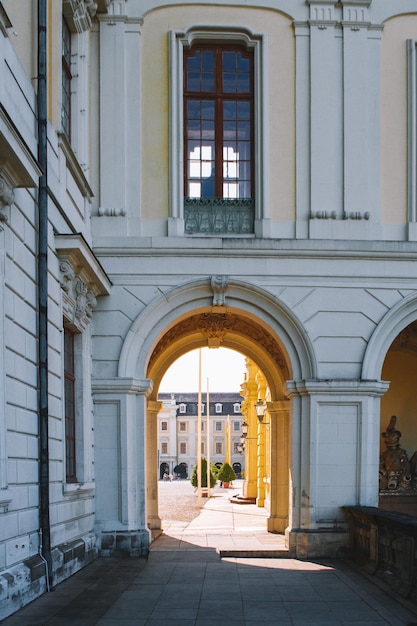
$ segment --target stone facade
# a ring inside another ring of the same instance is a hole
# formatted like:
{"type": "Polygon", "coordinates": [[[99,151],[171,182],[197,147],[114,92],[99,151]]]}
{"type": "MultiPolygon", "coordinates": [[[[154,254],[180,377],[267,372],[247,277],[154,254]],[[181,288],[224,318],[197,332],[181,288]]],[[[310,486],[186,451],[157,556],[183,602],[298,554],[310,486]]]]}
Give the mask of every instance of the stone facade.
{"type": "MultiPolygon", "coordinates": [[[[245,2],[126,0],[48,2],[47,27],[48,73],[48,369],[50,553],[48,557],[53,585],[99,554],[147,555],[152,529],[160,528],[157,504],[158,387],[168,367],[184,352],[205,345],[239,350],[254,364],[245,382],[243,412],[249,423],[248,441],[260,440],[259,451],[246,445],[245,461],[251,458],[252,473],[244,479],[246,496],[256,494],[269,512],[268,529],[284,533],[294,556],[336,555],[348,545],[348,523],[343,506],[378,506],[378,472],[382,433],[393,414],[401,425],[402,445],[409,456],[417,447],[415,376],[417,356],[417,84],[417,12],[414,0],[253,0],[245,2]],[[253,61],[253,195],[243,208],[233,199],[215,198],[208,208],[199,206],[200,232],[189,231],[191,205],[184,196],[183,58],[198,45],[243,50],[253,61]],[[74,365],[69,381],[64,351],[65,334],[72,336],[74,365]],[[234,233],[240,209],[252,211],[249,232],[234,233]],[[259,397],[267,404],[264,434],[252,411],[259,397]],[[73,431],[64,428],[70,382],[73,431]],[[204,225],[218,214],[225,232],[204,225]],[[63,105],[71,116],[70,132],[62,126],[63,105]],[[63,24],[70,51],[63,67],[63,24]]],[[[0,546],[0,619],[43,592],[47,586],[39,521],[39,490],[38,219],[39,160],[36,120],[37,26],[33,3],[1,0],[0,15],[0,331],[0,546]]]]}

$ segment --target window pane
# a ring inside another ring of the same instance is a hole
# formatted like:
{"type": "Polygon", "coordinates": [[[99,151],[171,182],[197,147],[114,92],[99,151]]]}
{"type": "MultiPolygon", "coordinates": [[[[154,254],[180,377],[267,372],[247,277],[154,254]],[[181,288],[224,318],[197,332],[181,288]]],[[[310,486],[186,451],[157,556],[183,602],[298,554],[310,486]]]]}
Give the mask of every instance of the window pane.
{"type": "Polygon", "coordinates": [[[203,72],[202,75],[201,91],[204,92],[210,92],[214,91],[214,73],[212,72],[203,72]]]}
{"type": "Polygon", "coordinates": [[[242,93],[249,93],[250,89],[250,79],[249,74],[238,74],[237,79],[237,92],[242,93]]]}
{"type": "Polygon", "coordinates": [[[235,93],[236,91],[236,75],[233,73],[224,72],[223,77],[223,91],[227,93],[235,93]]]}
{"type": "Polygon", "coordinates": [[[233,71],[234,73],[236,66],[236,56],[238,53],[231,51],[227,51],[223,52],[223,69],[229,71],[233,71]]]}
{"type": "Polygon", "coordinates": [[[250,123],[248,122],[238,122],[237,130],[238,134],[238,136],[240,140],[245,139],[249,141],[251,137],[251,132],[250,123]]]}
{"type": "Polygon", "coordinates": [[[223,128],[224,130],[224,141],[227,142],[231,141],[235,139],[236,139],[236,124],[233,120],[229,122],[224,122],[223,128]]]}
{"type": "Polygon", "coordinates": [[[187,86],[189,91],[200,91],[200,74],[195,72],[188,72],[187,79],[187,86]]]}
{"type": "Polygon", "coordinates": [[[188,100],[187,105],[187,116],[189,120],[192,119],[198,119],[200,118],[201,106],[201,102],[198,100],[188,100]]]}
{"type": "Polygon", "coordinates": [[[204,100],[201,102],[202,110],[202,117],[205,119],[210,119],[214,120],[214,113],[215,109],[214,105],[214,101],[208,100],[204,100]]]}
{"type": "Polygon", "coordinates": [[[250,103],[248,102],[239,101],[237,104],[237,108],[238,112],[237,116],[239,120],[250,120],[250,103]]]}
{"type": "Polygon", "coordinates": [[[237,53],[237,59],[236,57],[237,64],[237,68],[240,72],[244,72],[249,73],[250,71],[250,63],[248,58],[246,58],[242,57],[241,53],[237,53]]]}
{"type": "Polygon", "coordinates": [[[214,70],[214,51],[210,50],[204,50],[202,53],[202,69],[205,70],[214,70]]]}
{"type": "Polygon", "coordinates": [[[199,70],[200,66],[200,51],[196,51],[194,55],[195,56],[188,56],[187,61],[187,69],[190,70],[199,70]]]}
{"type": "Polygon", "coordinates": [[[236,101],[226,101],[224,104],[223,114],[224,116],[224,120],[235,120],[237,116],[237,104],[239,105],[242,103],[236,103],[236,101]]]}

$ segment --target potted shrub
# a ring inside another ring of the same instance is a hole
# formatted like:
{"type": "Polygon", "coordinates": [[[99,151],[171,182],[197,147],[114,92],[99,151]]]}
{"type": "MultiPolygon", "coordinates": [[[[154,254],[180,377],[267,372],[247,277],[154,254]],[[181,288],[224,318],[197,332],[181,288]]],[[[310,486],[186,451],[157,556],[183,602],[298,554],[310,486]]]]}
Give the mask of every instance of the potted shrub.
{"type": "MultiPolygon", "coordinates": [[[[201,472],[202,470],[201,484],[202,488],[207,490],[207,461],[203,456],[201,462],[201,472]]],[[[193,469],[190,481],[194,488],[198,488],[198,476],[197,463],[193,469]]],[[[211,469],[210,474],[210,487],[214,487],[217,480],[211,469]]],[[[207,496],[207,491],[206,490],[206,494],[202,493],[207,496]]]]}
{"type": "Polygon", "coordinates": [[[216,478],[223,483],[223,487],[228,488],[231,482],[236,479],[236,475],[233,469],[230,464],[225,462],[220,469],[216,478]]]}

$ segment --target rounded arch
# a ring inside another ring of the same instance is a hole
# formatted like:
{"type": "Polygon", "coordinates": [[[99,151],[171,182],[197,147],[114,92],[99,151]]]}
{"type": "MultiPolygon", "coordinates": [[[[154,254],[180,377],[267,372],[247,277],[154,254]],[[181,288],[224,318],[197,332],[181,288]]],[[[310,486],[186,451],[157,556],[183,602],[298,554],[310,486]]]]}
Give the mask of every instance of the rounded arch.
{"type": "Polygon", "coordinates": [[[253,359],[261,367],[269,382],[277,378],[277,369],[281,369],[289,379],[316,378],[316,363],[313,348],[300,322],[286,306],[271,294],[252,284],[235,281],[228,282],[225,288],[224,306],[213,306],[213,295],[210,277],[186,283],[169,291],[147,306],[135,320],[126,336],[120,355],[118,375],[122,377],[143,378],[153,378],[155,394],[160,381],[167,368],[182,354],[194,348],[208,344],[201,330],[201,315],[210,314],[223,317],[227,327],[221,345],[238,351],[253,359]],[[158,351],[163,354],[163,361],[158,359],[158,351]]]}
{"type": "Polygon", "coordinates": [[[417,320],[417,294],[411,294],[388,311],[374,331],[368,344],[363,361],[362,376],[362,380],[376,380],[380,379],[383,365],[387,353],[392,343],[403,329],[413,322],[417,320]]]}

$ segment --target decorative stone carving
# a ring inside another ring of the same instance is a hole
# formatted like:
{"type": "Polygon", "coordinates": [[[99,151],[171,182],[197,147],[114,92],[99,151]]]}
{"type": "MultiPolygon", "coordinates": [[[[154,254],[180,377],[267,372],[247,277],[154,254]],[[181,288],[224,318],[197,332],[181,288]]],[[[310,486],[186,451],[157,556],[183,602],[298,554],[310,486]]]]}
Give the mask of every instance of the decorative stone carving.
{"type": "Polygon", "coordinates": [[[312,219],[331,219],[336,220],[337,216],[336,211],[312,211],[310,217],[312,219]]]}
{"type": "Polygon", "coordinates": [[[200,316],[199,329],[203,336],[207,339],[208,347],[213,348],[218,348],[223,341],[225,335],[230,329],[230,322],[227,314],[217,314],[207,313],[200,316]]]}
{"type": "Polygon", "coordinates": [[[101,217],[105,216],[106,217],[120,217],[118,216],[124,217],[126,214],[126,210],[123,208],[100,207],[99,207],[98,212],[98,216],[101,217]]]}
{"type": "Polygon", "coordinates": [[[67,261],[60,262],[61,280],[61,285],[63,292],[63,304],[64,314],[70,321],[76,325],[79,330],[84,330],[90,321],[92,317],[93,310],[97,303],[96,295],[90,290],[85,282],[79,277],[71,266],[67,261]]]}
{"type": "Polygon", "coordinates": [[[75,273],[69,263],[64,261],[60,263],[61,279],[61,286],[63,290],[68,294],[71,288],[72,281],[75,275],[75,273]]]}
{"type": "Polygon", "coordinates": [[[190,317],[180,322],[168,331],[161,339],[155,348],[149,363],[150,369],[167,348],[177,341],[182,338],[200,333],[209,341],[210,336],[213,341],[218,338],[219,344],[224,341],[227,333],[231,333],[249,338],[264,348],[281,369],[284,378],[289,378],[289,372],[285,358],[281,348],[273,336],[257,324],[251,320],[247,320],[237,315],[228,313],[202,313],[190,317]]]}
{"type": "Polygon", "coordinates": [[[14,201],[15,197],[14,190],[6,181],[1,175],[0,178],[0,221],[7,221],[8,217],[6,213],[3,212],[3,210],[12,205],[14,201]]]}
{"type": "Polygon", "coordinates": [[[411,465],[405,450],[400,447],[401,432],[396,429],[396,416],[392,416],[386,431],[382,435],[387,449],[380,455],[379,482],[379,487],[381,492],[407,492],[411,490],[416,490],[417,485],[412,473],[411,465]]]}
{"type": "Polygon", "coordinates": [[[80,33],[84,32],[90,29],[92,25],[92,19],[96,14],[99,5],[93,0],[63,0],[63,11],[71,30],[80,33]]]}
{"type": "Polygon", "coordinates": [[[211,285],[213,293],[213,306],[226,306],[225,299],[226,290],[228,286],[228,277],[220,275],[213,275],[211,278],[211,285]]]}

